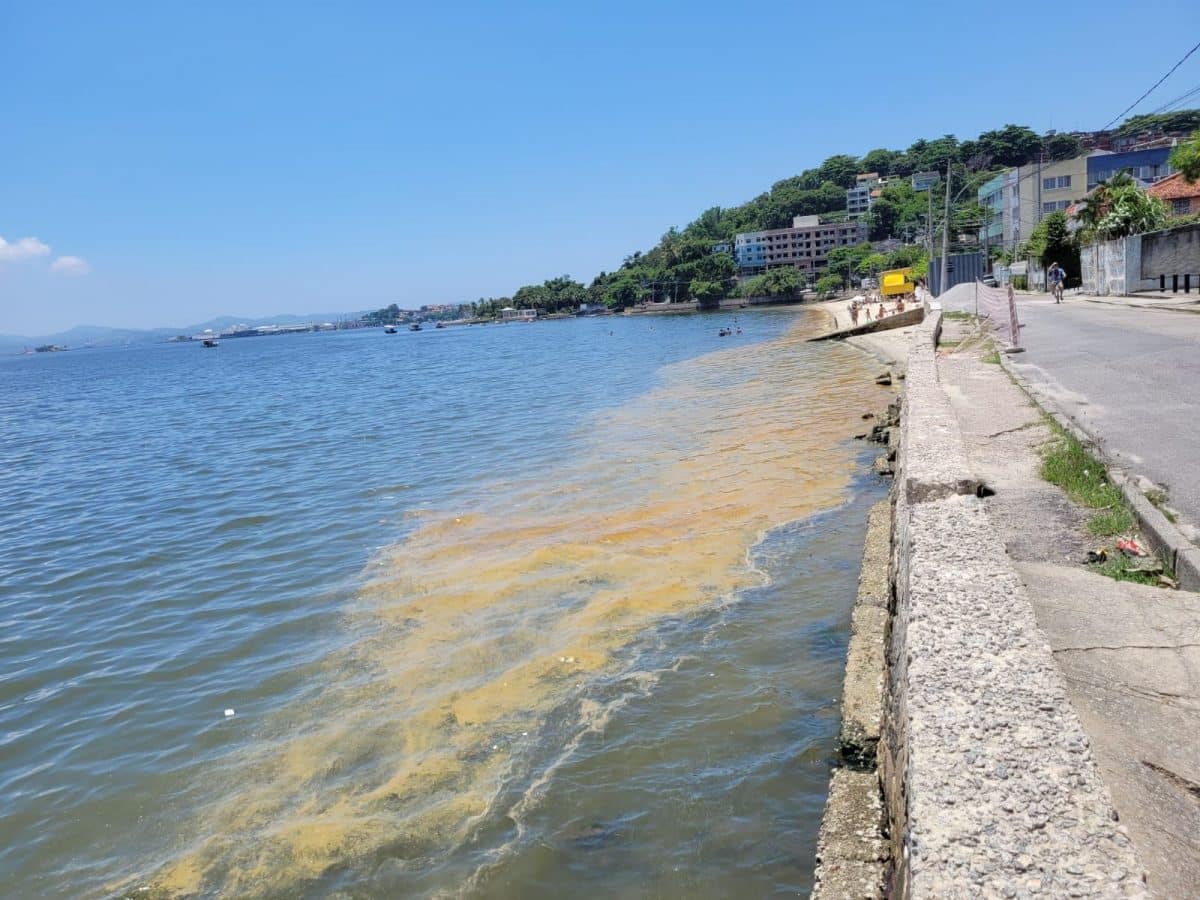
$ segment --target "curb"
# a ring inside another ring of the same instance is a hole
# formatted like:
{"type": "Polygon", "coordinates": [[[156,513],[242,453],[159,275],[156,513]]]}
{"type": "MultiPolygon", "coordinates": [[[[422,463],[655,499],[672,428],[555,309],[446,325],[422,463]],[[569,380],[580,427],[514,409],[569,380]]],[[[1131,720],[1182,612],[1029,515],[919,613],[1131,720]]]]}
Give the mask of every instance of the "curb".
{"type": "Polygon", "coordinates": [[[1098,297],[1088,296],[1079,297],[1086,302],[1118,308],[1156,310],[1189,314],[1200,314],[1200,308],[1190,309],[1181,308],[1176,306],[1169,306],[1127,303],[1120,303],[1103,300],[1098,297]]]}
{"type": "Polygon", "coordinates": [[[1082,427],[1079,422],[1062,411],[1050,397],[1027,381],[1014,367],[1007,356],[1000,354],[1001,364],[1005,370],[1051,418],[1079,441],[1090,452],[1097,456],[1106,467],[1113,482],[1121,491],[1122,495],[1131,508],[1142,532],[1153,550],[1159,555],[1165,566],[1173,572],[1182,590],[1200,592],[1200,549],[1186,538],[1145,495],[1126,469],[1116,464],[1104,449],[1100,440],[1082,427]]]}

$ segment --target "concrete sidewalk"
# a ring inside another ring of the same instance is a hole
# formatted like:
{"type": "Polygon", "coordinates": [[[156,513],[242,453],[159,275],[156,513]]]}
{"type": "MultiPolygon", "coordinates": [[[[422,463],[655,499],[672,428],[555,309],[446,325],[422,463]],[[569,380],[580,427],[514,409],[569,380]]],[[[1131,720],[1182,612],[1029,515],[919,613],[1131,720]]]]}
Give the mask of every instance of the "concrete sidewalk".
{"type": "Polygon", "coordinates": [[[1193,541],[1200,537],[1200,460],[1195,440],[1200,414],[1200,393],[1195,389],[1200,372],[1200,316],[1180,315],[1161,309],[1140,309],[1068,297],[1062,306],[1030,295],[1017,300],[1025,353],[1010,358],[1014,369],[1055,409],[1075,421],[1120,468],[1135,477],[1144,477],[1167,492],[1166,502],[1179,522],[1180,530],[1193,541]]]}
{"type": "Polygon", "coordinates": [[[1155,896],[1172,899],[1200,896],[1200,701],[1200,595],[1112,581],[1081,565],[1087,550],[1097,542],[1086,533],[1087,513],[1040,477],[1039,448],[1052,436],[1042,416],[1000,366],[984,363],[978,351],[941,356],[938,371],[958,420],[970,466],[996,493],[986,501],[991,520],[1027,591],[1039,626],[1046,635],[1071,701],[1090,738],[1101,774],[1148,874],[1148,884],[1155,896]]]}

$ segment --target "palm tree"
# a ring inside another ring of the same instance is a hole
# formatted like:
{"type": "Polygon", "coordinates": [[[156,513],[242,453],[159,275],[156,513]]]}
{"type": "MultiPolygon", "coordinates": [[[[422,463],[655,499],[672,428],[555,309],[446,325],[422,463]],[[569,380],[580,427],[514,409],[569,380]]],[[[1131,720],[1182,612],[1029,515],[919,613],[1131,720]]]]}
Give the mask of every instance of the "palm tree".
{"type": "Polygon", "coordinates": [[[1083,227],[1080,235],[1089,243],[1094,240],[1109,240],[1160,229],[1165,225],[1167,218],[1166,206],[1161,199],[1147,195],[1129,173],[1119,173],[1107,181],[1100,183],[1086,199],[1086,204],[1075,214],[1083,227]]]}

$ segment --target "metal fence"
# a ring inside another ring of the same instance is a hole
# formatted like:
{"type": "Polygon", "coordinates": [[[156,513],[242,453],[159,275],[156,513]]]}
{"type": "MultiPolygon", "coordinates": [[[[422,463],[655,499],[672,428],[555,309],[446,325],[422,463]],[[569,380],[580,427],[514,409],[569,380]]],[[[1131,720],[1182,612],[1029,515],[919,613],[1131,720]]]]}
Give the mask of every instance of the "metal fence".
{"type": "Polygon", "coordinates": [[[929,281],[931,291],[936,297],[958,284],[971,283],[981,278],[985,271],[985,260],[982,252],[973,252],[969,253],[951,254],[947,257],[947,284],[943,287],[941,283],[941,257],[932,257],[929,266],[929,281]]]}

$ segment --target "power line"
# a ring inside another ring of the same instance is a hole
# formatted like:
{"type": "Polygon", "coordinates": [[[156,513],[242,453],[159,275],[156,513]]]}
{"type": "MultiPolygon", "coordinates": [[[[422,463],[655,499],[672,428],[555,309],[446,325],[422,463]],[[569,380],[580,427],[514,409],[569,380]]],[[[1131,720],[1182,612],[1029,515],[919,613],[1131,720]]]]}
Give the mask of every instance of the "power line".
{"type": "Polygon", "coordinates": [[[1128,107],[1103,126],[1102,131],[1106,130],[1113,124],[1124,116],[1134,108],[1168,78],[1194,53],[1200,48],[1200,43],[1197,43],[1163,76],[1156,82],[1144,93],[1128,107]]]}
{"type": "Polygon", "coordinates": [[[1166,111],[1185,102],[1193,96],[1200,93],[1200,86],[1197,86],[1152,111],[1151,115],[1156,115],[1166,111]]]}

